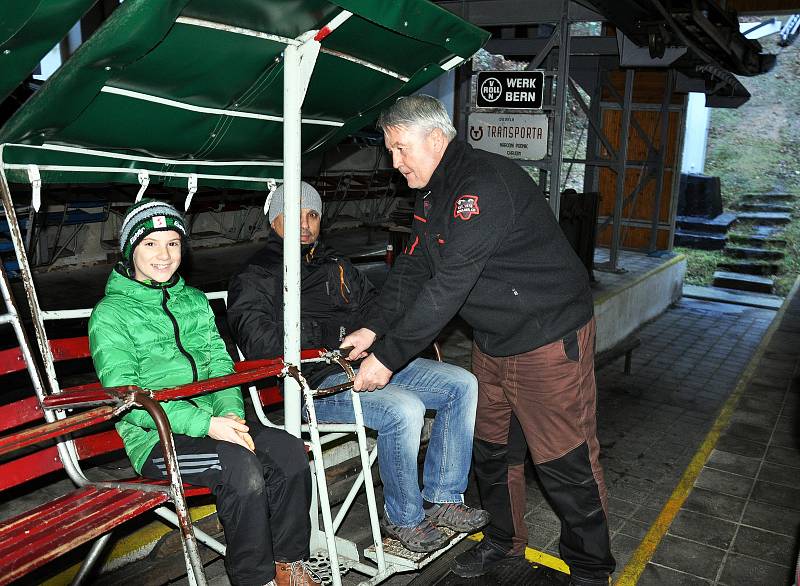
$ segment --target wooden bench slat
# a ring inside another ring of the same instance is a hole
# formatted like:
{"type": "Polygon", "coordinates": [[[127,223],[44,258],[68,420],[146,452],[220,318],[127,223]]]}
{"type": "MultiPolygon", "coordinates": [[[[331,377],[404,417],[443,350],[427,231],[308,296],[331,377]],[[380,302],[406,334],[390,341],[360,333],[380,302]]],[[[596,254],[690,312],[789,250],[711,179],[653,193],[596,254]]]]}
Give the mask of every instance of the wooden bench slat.
{"type": "Polygon", "coordinates": [[[43,420],[43,411],[36,396],[32,396],[16,401],[12,403],[0,406],[0,432],[4,432],[34,421],[43,420]]]}
{"type": "Polygon", "coordinates": [[[24,483],[44,475],[63,468],[56,447],[52,446],[33,453],[18,457],[13,460],[0,464],[0,490],[4,490],[24,483]]]}
{"type": "Polygon", "coordinates": [[[42,523],[43,528],[31,537],[12,528],[6,530],[0,524],[0,542],[9,546],[0,546],[0,585],[7,584],[82,544],[94,539],[132,518],[165,502],[168,497],[162,493],[109,489],[99,490],[89,487],[30,511],[25,515],[36,521],[51,514],[48,509],[59,507],[64,513],[53,519],[55,523],[62,517],[74,521],[67,524],[59,524],[57,532],[53,532],[50,523],[42,523]],[[82,500],[86,493],[98,492],[92,503],[93,508],[86,509],[82,500]]]}

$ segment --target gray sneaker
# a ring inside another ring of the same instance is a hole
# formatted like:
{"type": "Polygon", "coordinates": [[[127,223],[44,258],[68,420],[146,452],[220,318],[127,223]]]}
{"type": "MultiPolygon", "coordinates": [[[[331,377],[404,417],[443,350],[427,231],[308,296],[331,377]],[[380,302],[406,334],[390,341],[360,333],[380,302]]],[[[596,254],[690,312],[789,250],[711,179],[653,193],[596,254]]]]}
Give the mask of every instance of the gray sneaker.
{"type": "Polygon", "coordinates": [[[384,514],[380,524],[382,530],[384,534],[397,540],[407,549],[413,552],[422,553],[428,553],[442,548],[448,541],[448,537],[437,528],[425,517],[418,525],[411,527],[404,527],[393,524],[384,514]]]}
{"type": "Polygon", "coordinates": [[[463,503],[439,503],[430,508],[425,510],[426,518],[430,520],[432,524],[449,528],[457,532],[472,533],[487,525],[490,519],[490,515],[487,511],[470,507],[463,503]]]}

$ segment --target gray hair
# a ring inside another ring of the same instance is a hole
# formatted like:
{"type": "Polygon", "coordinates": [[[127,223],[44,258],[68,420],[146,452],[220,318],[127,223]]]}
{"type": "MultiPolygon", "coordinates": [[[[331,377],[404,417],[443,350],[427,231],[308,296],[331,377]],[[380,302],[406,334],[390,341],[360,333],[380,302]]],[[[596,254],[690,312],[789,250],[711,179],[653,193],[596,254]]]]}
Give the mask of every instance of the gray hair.
{"type": "Polygon", "coordinates": [[[436,98],[428,95],[420,94],[400,98],[388,108],[381,113],[377,122],[378,127],[385,131],[391,127],[415,127],[430,132],[435,129],[440,129],[449,141],[456,137],[456,131],[450,118],[442,102],[436,98]]]}

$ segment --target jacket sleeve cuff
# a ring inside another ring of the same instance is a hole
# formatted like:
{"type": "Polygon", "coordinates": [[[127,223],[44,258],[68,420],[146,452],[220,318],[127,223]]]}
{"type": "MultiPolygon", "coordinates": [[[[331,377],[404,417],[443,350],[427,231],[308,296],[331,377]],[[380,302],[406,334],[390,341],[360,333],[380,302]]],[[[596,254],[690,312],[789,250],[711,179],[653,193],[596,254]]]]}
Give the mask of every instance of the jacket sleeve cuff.
{"type": "Polygon", "coordinates": [[[384,335],[388,329],[387,325],[385,324],[384,320],[380,319],[374,319],[368,320],[362,326],[374,332],[376,336],[380,337],[384,335]]]}
{"type": "Polygon", "coordinates": [[[378,343],[372,352],[376,359],[393,373],[397,372],[405,365],[406,361],[399,356],[390,352],[383,344],[378,343]]]}
{"type": "Polygon", "coordinates": [[[185,434],[192,437],[204,437],[208,435],[210,424],[211,414],[198,408],[197,412],[193,418],[191,423],[185,434]]]}

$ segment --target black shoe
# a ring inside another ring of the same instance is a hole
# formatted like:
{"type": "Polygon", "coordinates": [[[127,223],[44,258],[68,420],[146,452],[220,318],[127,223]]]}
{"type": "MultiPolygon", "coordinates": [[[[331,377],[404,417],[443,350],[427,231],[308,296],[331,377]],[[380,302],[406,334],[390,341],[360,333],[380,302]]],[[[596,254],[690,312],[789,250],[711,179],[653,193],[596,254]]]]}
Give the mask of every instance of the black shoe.
{"type": "Polygon", "coordinates": [[[510,550],[494,543],[485,537],[484,539],[475,546],[467,551],[456,556],[451,566],[452,572],[458,576],[464,578],[468,578],[480,576],[487,572],[493,567],[504,561],[524,557],[520,555],[510,555],[510,550]]]}

